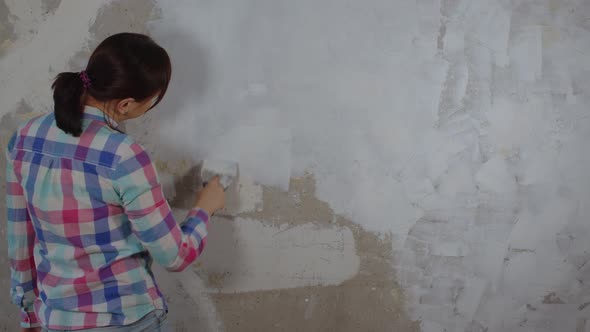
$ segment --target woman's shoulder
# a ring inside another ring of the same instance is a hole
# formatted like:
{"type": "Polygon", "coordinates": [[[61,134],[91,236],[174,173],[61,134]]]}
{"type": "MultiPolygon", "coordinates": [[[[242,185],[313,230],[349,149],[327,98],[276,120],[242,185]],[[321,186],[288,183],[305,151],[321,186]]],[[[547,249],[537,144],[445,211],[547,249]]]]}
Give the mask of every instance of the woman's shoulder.
{"type": "Polygon", "coordinates": [[[19,136],[31,136],[38,131],[42,127],[50,122],[54,121],[54,117],[52,112],[48,113],[33,113],[22,115],[20,119],[18,119],[19,123],[16,129],[16,134],[19,136]]]}
{"type": "Polygon", "coordinates": [[[46,119],[51,116],[51,113],[28,113],[20,116],[16,115],[14,116],[17,124],[16,124],[15,129],[11,134],[8,145],[8,151],[12,150],[16,142],[23,137],[30,136],[36,136],[42,127],[44,123],[47,123],[46,119]]]}
{"type": "Polygon", "coordinates": [[[147,153],[144,147],[131,136],[125,133],[114,131],[110,131],[108,135],[108,140],[105,144],[105,149],[111,147],[112,152],[116,155],[118,160],[123,161],[135,158],[139,156],[143,156],[148,157],[147,153]]]}

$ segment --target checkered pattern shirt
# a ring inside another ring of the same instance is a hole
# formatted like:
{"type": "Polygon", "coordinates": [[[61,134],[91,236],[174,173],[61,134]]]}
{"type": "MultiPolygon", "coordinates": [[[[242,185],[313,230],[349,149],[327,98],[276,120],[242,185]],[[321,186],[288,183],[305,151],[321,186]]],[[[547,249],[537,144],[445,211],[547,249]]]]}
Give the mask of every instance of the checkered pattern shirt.
{"type": "Polygon", "coordinates": [[[7,232],[9,255],[11,266],[11,295],[13,303],[21,307],[21,327],[43,326],[52,329],[71,330],[133,323],[155,309],[166,309],[166,304],[150,269],[152,259],[172,271],[181,271],[197,258],[205,246],[209,216],[202,209],[192,209],[181,226],[177,224],[165,199],[154,166],[145,150],[126,135],[110,128],[106,123],[103,113],[96,109],[87,107],[84,112],[83,133],[79,138],[68,135],[57,127],[53,113],[36,118],[22,125],[10,140],[7,158],[7,232]]]}

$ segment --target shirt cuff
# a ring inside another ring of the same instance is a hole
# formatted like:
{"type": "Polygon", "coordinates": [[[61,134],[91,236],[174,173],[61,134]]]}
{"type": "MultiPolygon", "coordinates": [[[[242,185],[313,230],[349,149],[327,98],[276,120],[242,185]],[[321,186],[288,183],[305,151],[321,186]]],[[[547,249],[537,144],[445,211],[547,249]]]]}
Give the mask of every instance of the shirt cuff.
{"type": "Polygon", "coordinates": [[[39,327],[41,326],[39,320],[38,322],[37,315],[33,312],[28,312],[24,310],[21,310],[20,315],[21,321],[20,326],[23,328],[30,328],[39,327]]]}
{"type": "Polygon", "coordinates": [[[196,208],[191,209],[187,217],[189,218],[194,217],[201,219],[207,226],[209,223],[210,217],[208,213],[204,210],[200,208],[196,207],[196,208]]]}

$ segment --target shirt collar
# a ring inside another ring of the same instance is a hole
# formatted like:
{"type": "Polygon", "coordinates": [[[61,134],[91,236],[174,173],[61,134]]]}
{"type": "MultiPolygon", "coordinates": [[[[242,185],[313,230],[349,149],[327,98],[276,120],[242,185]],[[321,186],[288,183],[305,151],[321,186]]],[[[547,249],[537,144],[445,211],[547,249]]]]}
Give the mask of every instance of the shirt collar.
{"type": "Polygon", "coordinates": [[[106,123],[114,127],[118,129],[119,125],[115,120],[108,116],[100,110],[94,107],[89,106],[85,106],[84,113],[84,118],[86,119],[90,119],[95,120],[106,123]]]}

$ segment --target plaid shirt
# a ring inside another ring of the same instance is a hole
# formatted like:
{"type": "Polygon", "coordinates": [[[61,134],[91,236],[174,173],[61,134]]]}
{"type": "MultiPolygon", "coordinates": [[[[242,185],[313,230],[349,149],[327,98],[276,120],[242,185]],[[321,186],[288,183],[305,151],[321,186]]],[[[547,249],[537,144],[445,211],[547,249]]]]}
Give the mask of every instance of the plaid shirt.
{"type": "Polygon", "coordinates": [[[11,295],[13,303],[21,307],[21,327],[45,326],[49,328],[70,330],[115,325],[129,325],[155,309],[166,309],[165,300],[157,286],[150,268],[152,259],[172,271],[181,271],[197,258],[205,246],[209,216],[201,209],[192,209],[181,226],[177,224],[165,199],[154,166],[145,150],[126,135],[110,128],[106,123],[103,113],[96,109],[87,107],[84,114],[84,133],[78,138],[68,135],[57,127],[53,113],[33,119],[20,127],[10,141],[8,148],[7,178],[8,246],[11,265],[11,295]]]}

